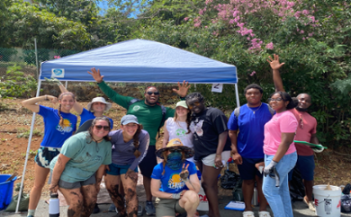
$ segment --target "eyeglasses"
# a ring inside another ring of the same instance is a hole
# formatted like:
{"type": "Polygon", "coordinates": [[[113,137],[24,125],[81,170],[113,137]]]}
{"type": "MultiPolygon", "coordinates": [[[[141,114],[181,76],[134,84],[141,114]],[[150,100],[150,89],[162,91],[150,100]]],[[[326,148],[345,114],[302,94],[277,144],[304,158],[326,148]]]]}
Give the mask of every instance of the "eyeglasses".
{"type": "Polygon", "coordinates": [[[193,102],[188,104],[188,108],[191,109],[195,106],[197,107],[201,105],[201,103],[197,101],[198,102],[193,102]]]}
{"type": "Polygon", "coordinates": [[[109,131],[110,127],[109,126],[95,125],[95,127],[97,130],[101,130],[102,128],[106,131],[109,131]]]}
{"type": "Polygon", "coordinates": [[[152,94],[157,95],[159,95],[159,92],[153,92],[150,91],[146,92],[146,93],[151,96],[152,94]]]}
{"type": "Polygon", "coordinates": [[[273,101],[278,102],[279,102],[283,100],[282,98],[268,98],[268,102],[275,102],[273,101]]]}
{"type": "Polygon", "coordinates": [[[183,151],[179,148],[174,147],[167,149],[171,152],[179,152],[183,151]]]}

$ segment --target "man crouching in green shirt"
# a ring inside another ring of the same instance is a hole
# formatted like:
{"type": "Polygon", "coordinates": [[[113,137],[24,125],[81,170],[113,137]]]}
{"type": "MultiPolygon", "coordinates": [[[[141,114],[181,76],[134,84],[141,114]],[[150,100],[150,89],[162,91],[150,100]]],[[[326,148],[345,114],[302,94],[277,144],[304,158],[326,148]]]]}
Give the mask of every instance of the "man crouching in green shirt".
{"type": "MultiPolygon", "coordinates": [[[[147,87],[144,94],[145,100],[139,100],[132,97],[124,96],[118,94],[103,81],[103,77],[100,73],[99,69],[92,68],[90,74],[91,74],[104,94],[114,102],[123,107],[127,110],[127,114],[135,115],[138,119],[139,123],[143,125],[144,130],[148,132],[150,136],[150,144],[146,155],[143,160],[139,165],[143,178],[143,182],[146,194],[146,204],[145,209],[147,215],[155,215],[155,209],[152,200],[152,196],[150,187],[153,168],[157,165],[155,143],[156,145],[156,136],[159,128],[163,126],[165,120],[170,117],[174,117],[174,109],[162,106],[158,103],[159,97],[159,90],[155,87],[147,87]]],[[[181,98],[186,96],[190,85],[186,82],[184,80],[182,85],[178,83],[179,90],[173,89],[174,92],[178,94],[181,98]]]]}

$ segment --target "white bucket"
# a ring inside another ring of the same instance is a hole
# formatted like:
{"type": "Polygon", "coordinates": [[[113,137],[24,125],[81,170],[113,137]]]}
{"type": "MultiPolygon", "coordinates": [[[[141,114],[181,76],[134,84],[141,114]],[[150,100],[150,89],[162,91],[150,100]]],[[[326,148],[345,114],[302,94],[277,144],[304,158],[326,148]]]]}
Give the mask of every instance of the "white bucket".
{"type": "Polygon", "coordinates": [[[341,215],[341,188],[336,186],[329,186],[333,189],[331,190],[326,190],[324,189],[328,186],[326,185],[315,185],[317,186],[313,186],[313,195],[314,193],[316,212],[317,216],[322,217],[340,217],[341,215]]]}
{"type": "Polygon", "coordinates": [[[203,188],[201,187],[203,186],[200,186],[200,190],[198,194],[199,196],[199,200],[200,200],[199,204],[197,208],[197,210],[202,211],[207,211],[209,210],[209,206],[207,198],[203,188]]]}

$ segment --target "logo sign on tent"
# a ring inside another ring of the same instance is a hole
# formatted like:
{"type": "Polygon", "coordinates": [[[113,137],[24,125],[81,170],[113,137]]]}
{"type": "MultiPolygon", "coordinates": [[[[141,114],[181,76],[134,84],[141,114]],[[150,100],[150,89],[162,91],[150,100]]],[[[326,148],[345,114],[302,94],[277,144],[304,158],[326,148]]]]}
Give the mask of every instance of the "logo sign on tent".
{"type": "Polygon", "coordinates": [[[64,78],[65,70],[61,68],[52,68],[52,73],[51,77],[64,78]]]}

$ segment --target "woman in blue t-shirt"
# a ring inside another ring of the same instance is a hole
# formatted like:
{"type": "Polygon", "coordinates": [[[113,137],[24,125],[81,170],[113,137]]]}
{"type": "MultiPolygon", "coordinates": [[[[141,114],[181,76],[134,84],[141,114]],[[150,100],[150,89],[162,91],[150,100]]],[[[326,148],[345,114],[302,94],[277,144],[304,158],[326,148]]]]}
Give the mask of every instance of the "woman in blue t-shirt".
{"type": "MultiPolygon", "coordinates": [[[[88,103],[87,108],[87,109],[83,108],[83,106],[76,101],[73,107],[73,108],[78,114],[81,118],[79,126],[80,128],[86,121],[94,119],[96,117],[104,117],[103,113],[107,111],[111,108],[112,104],[108,102],[102,97],[94,97],[91,102],[88,103]]],[[[58,85],[62,93],[67,92],[68,92],[66,88],[64,87],[60,81],[56,80],[54,80],[58,85]]],[[[111,123],[111,130],[113,127],[113,120],[110,118],[108,118],[111,123]]]]}
{"type": "Polygon", "coordinates": [[[176,138],[169,141],[166,147],[158,150],[155,155],[165,160],[162,162],[155,166],[151,178],[151,192],[154,197],[157,197],[155,202],[156,204],[156,217],[167,216],[175,216],[176,213],[185,213],[189,216],[194,216],[199,203],[199,198],[198,193],[200,189],[200,183],[197,174],[196,167],[194,163],[186,160],[194,155],[194,151],[190,148],[183,145],[180,139],[176,138]]]}
{"type": "Polygon", "coordinates": [[[44,137],[41,143],[41,145],[35,158],[36,165],[35,166],[35,174],[34,185],[30,193],[28,216],[32,217],[33,216],[38,203],[40,199],[42,189],[45,183],[46,178],[50,171],[49,166],[52,159],[60,153],[60,150],[65,140],[69,138],[76,130],[77,117],[70,112],[75,102],[75,97],[73,93],[69,92],[61,93],[58,98],[50,95],[41,96],[22,101],[22,105],[26,108],[43,116],[44,122],[44,137]],[[57,109],[35,104],[45,100],[49,100],[54,103],[59,102],[59,107],[57,109]]]}
{"type": "Polygon", "coordinates": [[[136,194],[136,188],[138,177],[138,165],[143,159],[148,150],[150,138],[148,132],[142,129],[142,125],[138,123],[137,117],[133,115],[124,115],[121,120],[121,129],[109,132],[109,136],[111,137],[112,149],[112,162],[108,167],[106,172],[105,181],[106,187],[112,200],[117,208],[119,216],[130,216],[137,217],[138,202],[136,194]],[[122,194],[125,195],[125,199],[127,203],[125,208],[122,194]],[[122,189],[119,188],[123,185],[122,189]]]}

